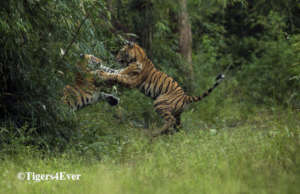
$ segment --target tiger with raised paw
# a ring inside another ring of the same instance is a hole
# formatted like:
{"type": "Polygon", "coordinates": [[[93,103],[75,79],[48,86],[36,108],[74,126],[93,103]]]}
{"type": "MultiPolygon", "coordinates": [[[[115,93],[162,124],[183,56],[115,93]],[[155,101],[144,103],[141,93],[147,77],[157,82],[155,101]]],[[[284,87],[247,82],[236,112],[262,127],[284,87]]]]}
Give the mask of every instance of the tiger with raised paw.
{"type": "Polygon", "coordinates": [[[155,110],[165,121],[163,127],[152,133],[154,137],[164,133],[171,132],[168,130],[172,127],[177,128],[180,124],[180,116],[186,106],[191,103],[199,101],[209,95],[219,84],[223,80],[224,76],[223,73],[217,76],[215,84],[200,96],[188,96],[174,79],[166,74],[156,69],[154,65],[140,46],[132,42],[128,42],[119,52],[116,58],[124,67],[123,69],[117,70],[117,73],[113,72],[108,72],[104,69],[99,69],[91,72],[99,79],[116,82],[130,88],[137,88],[146,95],[154,99],[154,106],[155,110]]]}
{"type": "MultiPolygon", "coordinates": [[[[112,106],[119,104],[119,98],[118,98],[111,94],[103,92],[103,86],[98,86],[96,85],[94,76],[90,72],[89,65],[91,66],[100,65],[100,68],[108,72],[114,73],[118,73],[118,71],[105,66],[102,64],[102,60],[92,55],[88,54],[81,54],[80,59],[76,65],[76,68],[78,68],[78,72],[75,75],[75,82],[65,86],[63,90],[63,94],[62,101],[66,104],[74,111],[78,110],[88,105],[94,104],[101,100],[107,101],[112,106]]],[[[59,73],[63,74],[62,72],[59,73]]]]}

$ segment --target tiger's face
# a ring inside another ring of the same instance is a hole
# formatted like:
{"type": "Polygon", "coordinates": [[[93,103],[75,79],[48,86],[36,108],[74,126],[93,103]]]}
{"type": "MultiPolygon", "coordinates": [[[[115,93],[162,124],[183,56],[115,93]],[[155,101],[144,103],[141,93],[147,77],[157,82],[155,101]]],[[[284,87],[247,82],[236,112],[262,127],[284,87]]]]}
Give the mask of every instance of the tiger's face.
{"type": "Polygon", "coordinates": [[[140,63],[144,61],[147,57],[143,49],[135,43],[131,42],[129,42],[119,51],[116,57],[116,60],[124,66],[126,67],[130,64],[134,62],[136,62],[140,63]]]}

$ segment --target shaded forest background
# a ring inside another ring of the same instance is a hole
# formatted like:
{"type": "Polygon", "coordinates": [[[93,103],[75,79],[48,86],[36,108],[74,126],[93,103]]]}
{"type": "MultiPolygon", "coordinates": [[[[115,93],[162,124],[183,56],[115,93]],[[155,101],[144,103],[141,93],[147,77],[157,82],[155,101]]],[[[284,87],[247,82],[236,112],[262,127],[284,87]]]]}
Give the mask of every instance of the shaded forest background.
{"type": "MultiPolygon", "coordinates": [[[[190,94],[200,94],[212,84],[215,76],[230,66],[225,83],[210,97],[187,111],[190,119],[199,120],[212,126],[217,123],[228,125],[235,125],[247,119],[254,108],[258,107],[262,110],[272,110],[279,107],[297,113],[300,107],[300,2],[295,0],[276,0],[272,1],[260,0],[253,1],[235,0],[212,1],[182,0],[178,1],[166,0],[109,0],[105,1],[85,0],[64,1],[60,0],[11,0],[0,2],[0,123],[0,148],[12,144],[34,145],[49,150],[56,148],[62,150],[81,141],[91,145],[95,137],[89,133],[90,137],[86,139],[85,132],[78,130],[78,118],[60,101],[63,87],[74,80],[74,72],[78,71],[74,65],[78,59],[80,53],[89,53],[104,59],[111,67],[118,68],[119,66],[114,60],[115,53],[121,48],[123,40],[134,40],[146,49],[148,55],[157,67],[176,79],[190,94]],[[58,71],[64,72],[66,76],[61,76],[58,71]]],[[[126,90],[119,87],[119,94],[123,102],[118,110],[106,107],[101,111],[110,111],[122,119],[135,125],[148,128],[157,120],[150,101],[136,90],[126,90]]],[[[109,114],[104,120],[109,119],[109,114]]]]}

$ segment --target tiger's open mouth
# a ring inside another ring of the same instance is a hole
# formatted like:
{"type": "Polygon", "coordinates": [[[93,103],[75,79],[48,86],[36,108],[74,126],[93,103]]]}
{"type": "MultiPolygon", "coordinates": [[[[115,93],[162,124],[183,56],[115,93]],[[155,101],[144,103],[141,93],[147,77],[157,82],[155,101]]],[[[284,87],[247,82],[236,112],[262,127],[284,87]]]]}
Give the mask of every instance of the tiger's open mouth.
{"type": "Polygon", "coordinates": [[[137,59],[135,58],[129,59],[125,59],[121,58],[123,59],[117,59],[118,62],[124,67],[130,66],[128,65],[137,61],[137,59]]]}

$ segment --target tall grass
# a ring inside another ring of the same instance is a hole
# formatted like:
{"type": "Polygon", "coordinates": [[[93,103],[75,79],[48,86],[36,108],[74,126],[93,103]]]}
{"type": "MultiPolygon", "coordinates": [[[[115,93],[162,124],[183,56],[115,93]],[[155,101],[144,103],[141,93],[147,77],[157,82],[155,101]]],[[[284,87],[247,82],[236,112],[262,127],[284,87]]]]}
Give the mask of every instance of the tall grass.
{"type": "MultiPolygon", "coordinates": [[[[76,152],[70,152],[58,155],[43,154],[32,148],[21,147],[17,153],[2,160],[0,164],[0,193],[103,193],[107,194],[120,193],[147,193],[151,194],[156,193],[231,193],[299,193],[300,185],[300,127],[296,125],[298,123],[296,114],[282,114],[278,110],[275,114],[262,111],[256,113],[242,125],[231,127],[223,127],[223,124],[217,125],[213,128],[197,127],[198,122],[186,124],[186,122],[193,122],[188,119],[189,113],[185,114],[183,120],[185,126],[183,131],[174,135],[160,137],[153,140],[144,135],[143,131],[125,124],[112,124],[111,129],[122,126],[114,132],[106,132],[120,135],[106,152],[102,152],[102,160],[96,160],[93,156],[94,151],[89,153],[90,148],[87,148],[87,152],[80,155],[76,152]],[[76,174],[81,174],[80,181],[43,181],[39,182],[18,180],[17,176],[18,172],[26,172],[28,171],[43,174],[61,172],[76,174]]],[[[86,112],[81,112],[79,116],[82,119],[93,118],[90,114],[87,118],[86,112]]],[[[101,150],[106,145],[104,140],[103,144],[96,144],[101,150]]]]}

